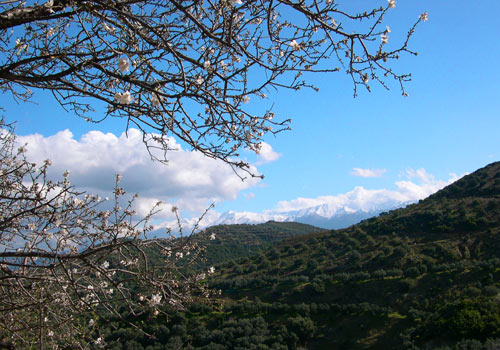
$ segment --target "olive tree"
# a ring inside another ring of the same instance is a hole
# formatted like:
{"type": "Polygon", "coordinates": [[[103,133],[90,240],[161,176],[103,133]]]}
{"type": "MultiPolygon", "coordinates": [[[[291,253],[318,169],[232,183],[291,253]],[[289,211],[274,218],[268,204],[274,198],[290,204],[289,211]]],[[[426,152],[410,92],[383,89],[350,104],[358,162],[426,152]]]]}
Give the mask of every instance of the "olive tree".
{"type": "Polygon", "coordinates": [[[416,54],[407,47],[416,25],[427,18],[427,13],[421,14],[400,44],[389,42],[390,28],[384,24],[384,17],[397,5],[395,0],[374,1],[373,7],[357,13],[349,9],[349,1],[327,0],[95,0],[88,1],[51,0],[44,2],[5,0],[0,2],[0,90],[22,101],[30,100],[37,90],[50,91],[61,106],[90,122],[98,123],[106,118],[123,118],[126,127],[133,126],[143,131],[146,145],[169,151],[168,137],[173,136],[187,145],[209,157],[221,160],[255,177],[247,163],[238,158],[242,148],[259,152],[261,139],[267,134],[275,134],[290,128],[290,119],[277,118],[270,109],[255,115],[246,106],[251,99],[266,99],[268,93],[281,89],[315,88],[304,78],[311,73],[345,72],[351,77],[355,96],[360,85],[369,89],[372,81],[387,88],[387,80],[396,79],[405,95],[404,83],[410,79],[410,74],[395,72],[390,65],[404,53],[416,54]]]}

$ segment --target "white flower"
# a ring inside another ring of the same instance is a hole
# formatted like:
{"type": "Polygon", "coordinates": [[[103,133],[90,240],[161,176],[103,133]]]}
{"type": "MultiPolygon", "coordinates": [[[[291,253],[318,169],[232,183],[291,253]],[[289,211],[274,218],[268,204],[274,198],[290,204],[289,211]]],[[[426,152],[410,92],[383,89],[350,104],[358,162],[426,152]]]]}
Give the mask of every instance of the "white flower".
{"type": "Polygon", "coordinates": [[[159,294],[153,294],[150,299],[149,301],[149,305],[152,307],[153,307],[160,304],[161,302],[162,296],[159,294]]]}
{"type": "Polygon", "coordinates": [[[240,0],[231,0],[231,4],[234,5],[242,5],[242,1],[240,0]]]}
{"type": "Polygon", "coordinates": [[[209,274],[213,274],[215,272],[215,268],[212,266],[208,269],[208,272],[209,274]]]}
{"type": "Polygon", "coordinates": [[[255,145],[255,149],[254,150],[256,154],[260,154],[262,147],[262,143],[258,142],[260,143],[258,143],[255,145]]]}
{"type": "Polygon", "coordinates": [[[133,99],[129,91],[126,91],[122,93],[118,92],[114,95],[114,98],[121,104],[128,104],[132,102],[133,100],[133,99]]]}
{"type": "Polygon", "coordinates": [[[113,34],[116,32],[116,28],[112,26],[107,25],[109,24],[103,22],[102,27],[103,25],[103,27],[108,33],[113,34]]]}
{"type": "Polygon", "coordinates": [[[92,327],[95,323],[94,319],[90,319],[88,323],[89,327],[92,327]]]}
{"type": "Polygon", "coordinates": [[[295,39],[291,41],[289,45],[291,46],[294,51],[297,51],[301,49],[300,45],[295,39]]]}
{"type": "Polygon", "coordinates": [[[127,58],[119,58],[118,61],[118,67],[122,73],[125,72],[129,71],[130,67],[130,64],[127,58]]]}
{"type": "Polygon", "coordinates": [[[369,81],[370,80],[368,74],[364,74],[362,77],[363,81],[363,83],[367,84],[369,81]]]}
{"type": "Polygon", "coordinates": [[[384,35],[381,35],[381,41],[382,45],[384,45],[388,43],[388,36],[386,34],[382,34],[384,35]]]}
{"type": "Polygon", "coordinates": [[[198,76],[196,80],[196,84],[199,85],[203,84],[204,80],[203,77],[199,76],[198,76]]]}
{"type": "Polygon", "coordinates": [[[48,38],[52,36],[56,33],[56,28],[52,27],[50,27],[46,33],[46,37],[48,38]]]}
{"type": "Polygon", "coordinates": [[[101,266],[103,269],[108,269],[109,265],[110,265],[108,261],[104,261],[101,266]]]}
{"type": "Polygon", "coordinates": [[[386,33],[390,33],[391,31],[390,27],[388,26],[386,26],[386,33]]]}
{"type": "Polygon", "coordinates": [[[394,0],[388,0],[388,4],[389,8],[395,8],[396,6],[396,1],[394,0]]]}
{"type": "Polygon", "coordinates": [[[162,98],[155,93],[152,93],[151,98],[151,104],[156,107],[160,107],[161,106],[161,102],[162,98]]]}
{"type": "Polygon", "coordinates": [[[46,4],[45,2],[45,6],[49,9],[49,13],[54,13],[53,6],[53,0],[49,0],[49,2],[48,0],[46,4]]]}
{"type": "Polygon", "coordinates": [[[206,60],[203,65],[204,69],[209,70],[211,66],[211,64],[209,60],[206,60]]]}
{"type": "Polygon", "coordinates": [[[27,50],[28,46],[28,45],[24,43],[18,38],[17,40],[16,38],[16,43],[15,48],[17,48],[16,55],[19,55],[22,51],[27,50]]]}
{"type": "Polygon", "coordinates": [[[244,103],[249,103],[250,101],[250,97],[248,96],[244,96],[242,100],[243,100],[244,103]]]}
{"type": "Polygon", "coordinates": [[[422,21],[426,22],[428,19],[428,12],[426,11],[419,16],[422,21]]]}
{"type": "Polygon", "coordinates": [[[210,240],[215,240],[216,238],[216,234],[214,233],[213,232],[210,236],[210,240]]]}
{"type": "Polygon", "coordinates": [[[48,337],[53,337],[54,336],[54,332],[52,331],[50,331],[47,333],[48,337]]]}

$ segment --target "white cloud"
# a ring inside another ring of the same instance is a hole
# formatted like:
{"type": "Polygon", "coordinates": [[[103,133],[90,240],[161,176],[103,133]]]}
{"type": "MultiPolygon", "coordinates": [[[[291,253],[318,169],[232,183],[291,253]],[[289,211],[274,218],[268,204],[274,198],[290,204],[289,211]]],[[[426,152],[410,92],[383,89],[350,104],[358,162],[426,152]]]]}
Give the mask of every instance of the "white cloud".
{"type": "MultiPolygon", "coordinates": [[[[172,148],[179,149],[167,154],[169,161],[167,165],[152,161],[142,142],[142,132],[130,128],[127,137],[124,133],[118,137],[112,134],[92,131],[82,136],[81,140],[76,140],[68,129],[48,137],[37,134],[17,137],[19,142],[28,144],[28,156],[30,160],[39,163],[48,158],[53,161],[50,177],[59,178],[66,169],[71,171],[70,180],[77,188],[107,196],[113,184],[116,172],[123,175],[122,185],[129,194],[139,193],[140,197],[135,204],[134,208],[140,216],[145,216],[158,200],[163,202],[159,207],[163,210],[155,217],[166,222],[158,227],[175,226],[175,217],[171,210],[174,205],[179,207],[185,224],[192,226],[210,203],[236,199],[241,192],[257,185],[262,185],[259,179],[253,177],[242,182],[229,166],[221,162],[208,158],[197,152],[185,150],[172,138],[168,140],[172,148]]],[[[395,182],[395,189],[369,189],[359,186],[345,193],[307,198],[300,197],[289,201],[280,201],[274,208],[260,213],[242,212],[233,212],[221,214],[212,209],[202,221],[205,226],[219,223],[246,222],[263,222],[269,220],[286,221],[290,216],[289,212],[306,211],[316,207],[315,213],[326,217],[340,211],[369,211],[397,206],[402,203],[421,200],[459,178],[456,174],[450,174],[449,180],[438,180],[424,169],[408,169],[405,173],[407,179],[395,182]]],[[[277,160],[280,155],[274,151],[270,145],[265,144],[260,158],[262,162],[277,160]]],[[[386,169],[366,169],[354,168],[355,174],[383,174],[386,169]]],[[[245,195],[248,201],[255,195],[248,191],[245,195]]]]}
{"type": "Polygon", "coordinates": [[[302,216],[311,214],[329,219],[337,213],[350,213],[359,211],[368,212],[395,208],[409,202],[413,202],[423,199],[460,178],[455,174],[450,174],[449,180],[439,180],[422,169],[415,170],[410,169],[405,172],[409,180],[395,182],[395,189],[369,189],[359,186],[348,192],[335,195],[328,195],[309,198],[300,197],[289,201],[280,201],[275,208],[261,213],[249,212],[228,212],[217,216],[215,212],[204,224],[209,225],[225,223],[254,223],[265,222],[269,220],[282,221],[289,221],[302,216]]]}
{"type": "Polygon", "coordinates": [[[425,169],[421,168],[416,170],[412,169],[406,170],[407,181],[399,181],[395,183],[398,189],[397,191],[403,196],[416,199],[415,200],[422,199],[450,184],[454,182],[464,175],[458,177],[455,173],[450,174],[450,178],[447,180],[437,180],[433,175],[428,173],[425,169]],[[420,185],[410,180],[414,179],[420,180],[420,185]]]}
{"type": "Polygon", "coordinates": [[[325,204],[335,208],[342,208],[347,207],[356,210],[370,211],[385,206],[390,206],[393,204],[417,201],[426,197],[458,179],[457,174],[450,174],[449,180],[438,180],[432,175],[428,173],[423,169],[414,170],[410,168],[407,172],[408,180],[395,182],[396,190],[382,189],[367,189],[361,186],[357,186],[351,191],[341,194],[330,196],[321,196],[314,198],[299,198],[289,201],[283,201],[279,202],[276,210],[282,211],[299,210],[311,207],[325,204]],[[416,178],[419,181],[411,181],[416,178]]]}
{"type": "Polygon", "coordinates": [[[369,169],[357,168],[353,168],[352,172],[351,170],[351,175],[361,177],[379,177],[383,175],[386,171],[386,169],[369,169]]]}
{"type": "Polygon", "coordinates": [[[282,154],[278,153],[273,150],[272,146],[265,142],[261,142],[261,148],[258,155],[258,159],[255,165],[259,165],[272,162],[275,161],[280,158],[282,154]]]}
{"type": "Polygon", "coordinates": [[[153,207],[156,210],[161,210],[153,217],[156,219],[175,219],[175,215],[172,211],[173,204],[166,202],[162,201],[158,198],[144,197],[139,197],[135,200],[133,209],[134,209],[139,217],[144,217],[150,213],[153,207]]]}
{"type": "Polygon", "coordinates": [[[114,183],[114,175],[119,172],[123,177],[121,185],[129,194],[140,193],[140,198],[135,208],[138,213],[143,214],[149,210],[148,206],[153,205],[159,200],[164,200],[162,217],[172,217],[170,209],[173,204],[184,210],[200,213],[212,202],[236,199],[240,191],[256,185],[260,180],[252,177],[242,181],[227,164],[207,157],[198,152],[184,150],[172,137],[168,141],[171,147],[179,150],[167,153],[168,165],[152,161],[142,141],[142,133],[135,129],[128,129],[128,135],[122,134],[118,137],[110,133],[103,133],[99,131],[92,131],[82,136],[81,140],[76,140],[68,129],[48,137],[37,134],[18,137],[18,142],[28,144],[28,156],[30,160],[39,163],[48,158],[52,160],[53,165],[50,169],[50,177],[59,178],[66,169],[70,170],[70,180],[74,186],[98,194],[109,192],[114,183]]]}

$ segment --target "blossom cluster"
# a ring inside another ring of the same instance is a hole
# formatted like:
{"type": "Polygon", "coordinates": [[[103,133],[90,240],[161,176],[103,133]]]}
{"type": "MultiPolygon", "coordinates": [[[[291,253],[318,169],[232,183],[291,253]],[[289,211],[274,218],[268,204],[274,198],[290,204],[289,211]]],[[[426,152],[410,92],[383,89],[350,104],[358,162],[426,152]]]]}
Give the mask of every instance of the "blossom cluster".
{"type": "Polygon", "coordinates": [[[51,163],[48,159],[39,167],[26,159],[26,146],[17,147],[15,137],[9,125],[0,122],[0,228],[2,232],[0,239],[0,263],[2,283],[0,290],[0,328],[23,344],[36,343],[42,335],[48,343],[79,347],[90,341],[105,346],[105,341],[94,330],[95,321],[92,317],[87,328],[80,325],[81,320],[99,313],[103,310],[116,313],[121,303],[126,302],[132,314],[147,312],[158,314],[170,308],[181,308],[190,301],[193,293],[208,296],[208,292],[201,282],[199,274],[178,274],[176,270],[197,259],[203,248],[196,237],[177,238],[168,230],[166,239],[150,239],[147,234],[154,229],[149,221],[157,211],[157,206],[144,218],[137,218],[133,209],[135,196],[130,200],[124,201],[125,190],[119,186],[122,177],[117,174],[112,208],[101,209],[106,199],[78,192],[70,184],[70,174],[67,170],[60,181],[53,182],[46,176],[51,163]],[[142,251],[160,248],[169,254],[155,262],[149,261],[142,251]],[[136,299],[137,291],[150,297],[136,299]],[[44,310],[43,324],[39,323],[40,310],[44,310]],[[57,326],[61,332],[54,332],[57,326]]]}

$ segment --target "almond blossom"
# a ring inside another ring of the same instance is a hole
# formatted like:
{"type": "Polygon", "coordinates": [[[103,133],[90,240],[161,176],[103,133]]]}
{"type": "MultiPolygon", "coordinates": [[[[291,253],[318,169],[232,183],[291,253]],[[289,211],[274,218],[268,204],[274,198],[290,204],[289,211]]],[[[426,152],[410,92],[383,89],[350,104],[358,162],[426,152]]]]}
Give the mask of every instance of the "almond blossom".
{"type": "Polygon", "coordinates": [[[129,91],[126,91],[122,93],[119,92],[115,93],[115,99],[121,104],[130,104],[133,100],[133,99],[129,91]]]}
{"type": "Polygon", "coordinates": [[[161,105],[162,98],[155,93],[152,93],[151,96],[151,104],[156,107],[160,107],[161,105]]]}
{"type": "Polygon", "coordinates": [[[121,72],[124,73],[124,72],[128,72],[130,68],[130,63],[128,59],[126,58],[119,58],[118,61],[118,67],[121,72]]]}
{"type": "Polygon", "coordinates": [[[150,299],[149,301],[149,305],[152,307],[154,307],[160,304],[162,299],[162,296],[159,294],[153,294],[150,299]]]}
{"type": "Polygon", "coordinates": [[[291,41],[289,45],[291,46],[294,51],[297,51],[301,49],[301,46],[295,39],[291,41]]]}

